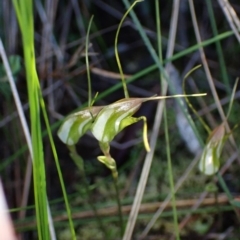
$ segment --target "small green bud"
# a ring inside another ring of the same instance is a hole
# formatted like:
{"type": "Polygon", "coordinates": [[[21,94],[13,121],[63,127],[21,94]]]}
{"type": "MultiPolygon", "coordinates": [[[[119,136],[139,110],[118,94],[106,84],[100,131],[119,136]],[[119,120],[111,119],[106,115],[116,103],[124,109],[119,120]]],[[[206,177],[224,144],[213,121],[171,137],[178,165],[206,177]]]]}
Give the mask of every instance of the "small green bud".
{"type": "Polygon", "coordinates": [[[99,156],[96,158],[108,168],[111,170],[117,169],[116,168],[116,163],[114,159],[110,157],[103,156],[99,156]]]}

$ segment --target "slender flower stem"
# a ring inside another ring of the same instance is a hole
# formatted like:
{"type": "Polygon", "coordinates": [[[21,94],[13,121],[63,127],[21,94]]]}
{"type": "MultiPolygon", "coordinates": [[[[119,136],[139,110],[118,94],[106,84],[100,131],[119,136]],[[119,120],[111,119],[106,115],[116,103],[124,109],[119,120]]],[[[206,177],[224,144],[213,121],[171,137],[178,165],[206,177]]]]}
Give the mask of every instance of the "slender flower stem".
{"type": "Polygon", "coordinates": [[[123,217],[122,215],[121,204],[119,190],[117,178],[116,175],[117,177],[116,169],[112,169],[112,174],[114,182],[115,192],[116,190],[116,196],[118,208],[119,222],[120,226],[121,236],[122,237],[124,233],[123,217]]]}
{"type": "Polygon", "coordinates": [[[84,165],[82,157],[77,153],[75,145],[71,145],[73,146],[68,146],[69,152],[70,150],[70,155],[74,162],[78,168],[82,177],[85,190],[86,193],[88,197],[88,201],[87,201],[94,214],[94,215],[99,226],[104,235],[104,239],[108,239],[108,237],[106,229],[103,224],[95,206],[93,202],[91,196],[90,198],[91,193],[84,169],[84,165]]]}

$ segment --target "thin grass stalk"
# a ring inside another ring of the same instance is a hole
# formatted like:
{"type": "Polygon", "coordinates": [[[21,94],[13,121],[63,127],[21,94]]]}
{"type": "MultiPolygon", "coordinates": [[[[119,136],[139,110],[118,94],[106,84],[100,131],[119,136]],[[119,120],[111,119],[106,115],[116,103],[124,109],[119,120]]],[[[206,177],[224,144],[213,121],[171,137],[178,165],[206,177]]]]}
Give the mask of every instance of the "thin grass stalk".
{"type": "Polygon", "coordinates": [[[86,39],[85,50],[85,55],[86,67],[88,83],[88,105],[89,109],[92,103],[92,92],[91,83],[90,70],[88,54],[89,42],[89,37],[91,26],[93,19],[94,16],[93,15],[90,19],[87,31],[86,39]]]}
{"type": "MultiPolygon", "coordinates": [[[[126,81],[124,75],[121,64],[118,52],[118,43],[119,33],[123,22],[129,13],[138,2],[142,2],[144,0],[135,0],[132,5],[128,7],[128,9],[122,18],[117,29],[116,35],[115,38],[115,47],[114,45],[116,59],[119,69],[123,86],[125,98],[129,98],[129,93],[128,93],[126,81]]],[[[119,220],[121,235],[122,237],[124,234],[124,229],[122,213],[121,206],[120,196],[118,184],[117,180],[117,176],[116,169],[112,169],[112,175],[113,177],[116,194],[118,208],[119,220]]]]}
{"type": "Polygon", "coordinates": [[[72,216],[71,209],[68,199],[66,190],[63,177],[62,175],[61,168],[59,162],[59,160],[54,142],[51,129],[48,118],[44,101],[41,91],[39,91],[40,101],[41,106],[45,123],[46,124],[48,136],[49,138],[52,151],[56,166],[59,177],[60,184],[62,189],[63,195],[64,200],[67,212],[69,222],[70,232],[71,230],[72,239],[76,239],[76,234],[74,229],[74,225],[72,220],[72,216]]]}
{"type": "MultiPolygon", "coordinates": [[[[171,192],[172,205],[173,209],[174,225],[175,231],[175,235],[178,240],[180,239],[179,235],[178,222],[176,206],[175,193],[174,181],[173,177],[172,166],[169,140],[167,116],[166,106],[165,105],[163,113],[164,117],[164,127],[165,137],[167,156],[168,168],[169,176],[169,180],[171,192]]],[[[157,29],[158,43],[158,53],[160,62],[162,62],[162,54],[161,33],[160,14],[160,10],[159,1],[155,0],[156,10],[156,20],[157,26],[156,24],[157,29]]],[[[173,52],[174,45],[173,44],[168,47],[168,49],[167,56],[171,56],[173,52]]],[[[176,29],[172,33],[174,41],[175,39],[176,29]]],[[[165,82],[162,81],[161,83],[164,90],[164,86],[165,82]]],[[[160,79],[163,79],[163,77],[160,72],[160,79]]]]}
{"type": "MultiPolygon", "coordinates": [[[[216,48],[218,56],[220,68],[221,75],[226,88],[226,90],[229,95],[231,94],[231,90],[230,86],[229,79],[227,72],[224,56],[221,45],[220,41],[218,41],[214,44],[216,44],[216,48]]],[[[218,31],[216,21],[214,15],[212,3],[212,0],[205,0],[207,7],[212,29],[214,36],[218,36],[218,31]]]]}
{"type": "Polygon", "coordinates": [[[235,95],[236,93],[237,87],[239,80],[239,78],[237,78],[234,86],[232,92],[230,99],[228,110],[227,114],[226,115],[226,121],[227,121],[230,115],[232,107],[234,100],[235,95]]]}
{"type": "MultiPolygon", "coordinates": [[[[151,137],[150,144],[152,151],[148,152],[144,161],[143,169],[139,181],[137,189],[132,207],[128,220],[124,235],[122,240],[131,240],[133,231],[135,225],[142,199],[146,185],[151,166],[153,157],[158,135],[159,129],[161,123],[164,104],[164,102],[162,101],[158,103],[158,104],[153,127],[153,133],[151,137]]],[[[158,57],[148,38],[134,12],[131,10],[130,14],[136,26],[139,31],[142,38],[157,66],[166,78],[167,76],[164,69],[162,65],[159,61],[158,57]]],[[[127,9],[130,5],[127,0],[123,0],[124,3],[127,9]]],[[[165,95],[167,90],[167,85],[164,89],[165,95]]]]}
{"type": "MultiPolygon", "coordinates": [[[[137,29],[138,29],[139,33],[143,40],[148,50],[156,65],[156,68],[158,68],[160,72],[161,71],[164,78],[169,84],[170,88],[172,88],[171,81],[170,82],[167,74],[163,66],[163,63],[169,62],[174,60],[176,59],[172,58],[174,47],[174,45],[168,46],[167,53],[167,57],[166,59],[162,64],[159,60],[158,56],[144,30],[134,11],[131,11],[130,14],[135,24],[137,29]]],[[[174,23],[178,16],[179,2],[179,0],[175,1],[174,2],[173,14],[172,15],[174,19],[174,23]]],[[[174,39],[175,39],[176,31],[175,25],[171,23],[171,27],[173,27],[174,28],[170,28],[170,37],[174,39]]],[[[130,7],[130,4],[128,0],[122,0],[124,4],[127,9],[130,7]]],[[[174,93],[174,89],[173,87],[173,91],[174,93]]],[[[195,48],[198,49],[198,48],[199,47],[195,48]]]]}
{"type": "MultiPolygon", "coordinates": [[[[174,177],[173,179],[172,163],[171,159],[170,146],[168,128],[168,121],[167,116],[166,105],[164,104],[164,109],[163,113],[164,119],[164,127],[165,137],[166,147],[167,157],[169,181],[170,185],[171,193],[173,216],[174,221],[175,235],[177,239],[178,240],[180,239],[178,225],[178,218],[176,206],[175,194],[174,177]]],[[[158,45],[158,53],[160,62],[162,62],[162,54],[161,33],[160,14],[160,10],[159,1],[155,0],[156,10],[156,20],[157,26],[156,24],[157,29],[158,45]]],[[[168,46],[167,57],[172,55],[174,47],[175,38],[176,30],[176,23],[175,26],[175,32],[173,28],[172,33],[173,37],[172,45],[168,46]]],[[[164,85],[167,84],[163,81],[161,81],[162,87],[164,90],[164,85]]],[[[161,73],[160,74],[160,79],[164,79],[161,73]]],[[[173,16],[177,19],[177,15],[173,16]]]]}
{"type": "MultiPolygon", "coordinates": [[[[134,11],[131,11],[130,14],[135,24],[137,29],[138,29],[139,33],[141,36],[149,52],[155,63],[159,69],[162,73],[164,77],[164,79],[168,80],[168,77],[165,70],[163,66],[159,61],[158,57],[155,50],[154,49],[141,24],[136,15],[134,11]]],[[[122,0],[126,8],[128,9],[130,8],[130,4],[128,0],[122,0]]]]}
{"type": "Polygon", "coordinates": [[[29,152],[32,158],[32,146],[31,137],[29,131],[28,125],[25,117],[23,107],[19,96],[18,91],[15,84],[11,70],[4,47],[2,41],[1,37],[0,39],[0,53],[3,63],[5,69],[9,82],[11,89],[15,102],[17,108],[17,112],[19,116],[23,130],[26,140],[29,152]]]}
{"type": "Polygon", "coordinates": [[[230,27],[233,31],[239,43],[240,43],[240,36],[239,32],[240,26],[240,22],[237,15],[235,11],[230,4],[228,0],[218,0],[218,2],[228,22],[230,27]]]}
{"type": "MultiPolygon", "coordinates": [[[[210,128],[205,122],[199,115],[197,111],[189,100],[187,96],[185,98],[185,100],[188,106],[192,111],[197,118],[198,118],[202,125],[204,127],[208,134],[212,133],[210,128]]],[[[184,94],[186,95],[186,86],[185,88],[186,82],[186,80],[191,73],[200,67],[202,66],[200,65],[199,65],[195,67],[188,72],[184,78],[182,84],[182,89],[184,94]]]]}
{"type": "MultiPolygon", "coordinates": [[[[165,59],[163,63],[170,62],[176,60],[193,52],[199,50],[199,48],[209,46],[209,45],[218,41],[220,41],[224,39],[232,36],[233,35],[234,35],[233,31],[227,31],[223,33],[222,33],[215,37],[213,37],[204,41],[199,42],[196,44],[181,51],[166,59],[165,59]]],[[[157,68],[156,66],[155,68],[157,68]]]]}
{"type": "Polygon", "coordinates": [[[174,227],[175,231],[174,235],[175,235],[177,240],[180,240],[180,238],[178,224],[178,217],[176,205],[175,192],[174,180],[173,176],[172,165],[170,149],[169,135],[168,132],[168,121],[166,107],[164,109],[164,129],[166,146],[167,158],[168,171],[170,187],[172,203],[172,207],[174,223],[174,227]]]}
{"type": "MultiPolygon", "coordinates": [[[[27,122],[24,113],[23,107],[15,84],[10,66],[7,57],[2,41],[1,37],[0,39],[0,53],[3,63],[6,73],[11,89],[13,95],[17,110],[23,130],[26,140],[28,148],[30,155],[30,157],[27,161],[27,167],[29,167],[31,173],[30,174],[27,179],[27,183],[25,180],[24,182],[23,197],[28,194],[25,195],[25,190],[28,191],[29,189],[30,181],[32,174],[32,158],[33,156],[32,151],[32,147],[31,138],[27,122]]],[[[26,200],[21,202],[21,206],[26,206],[27,199],[24,199],[26,200]]],[[[25,211],[21,211],[19,216],[22,218],[24,214],[25,216],[25,211]]],[[[50,215],[49,214],[49,219],[52,219],[50,215]]],[[[26,173],[29,173],[28,169],[27,171],[26,169],[26,173]]],[[[53,230],[53,236],[55,235],[53,230]]]]}
{"type": "MultiPolygon", "coordinates": [[[[177,31],[178,19],[180,4],[180,0],[174,0],[173,3],[171,17],[171,22],[169,30],[169,40],[167,48],[166,59],[169,59],[174,54],[174,50],[176,35],[177,31]]],[[[179,107],[185,116],[185,117],[192,129],[194,133],[197,137],[199,141],[200,142],[201,142],[201,138],[194,123],[187,110],[185,106],[186,105],[182,103],[180,99],[177,99],[177,100],[179,107]]],[[[168,61],[167,60],[165,69],[166,69],[168,73],[172,67],[170,61],[168,61]]],[[[175,89],[176,88],[171,86],[174,85],[174,81],[170,81],[172,80],[168,78],[166,82],[170,85],[170,89],[175,89]]],[[[174,92],[176,90],[172,91],[174,92]]]]}
{"type": "MultiPolygon", "coordinates": [[[[216,89],[207,63],[205,54],[203,49],[202,46],[199,50],[201,58],[203,65],[211,90],[212,93],[217,106],[218,111],[222,119],[223,122],[226,118],[224,112],[220,103],[219,97],[218,97],[216,89]]],[[[198,26],[195,12],[195,8],[192,0],[188,0],[193,24],[196,38],[199,45],[201,42],[201,38],[198,26]]],[[[229,127],[227,124],[227,129],[229,132],[229,127]]]]}
{"type": "MultiPolygon", "coordinates": [[[[148,233],[151,229],[157,220],[160,216],[164,215],[164,213],[163,212],[169,203],[172,195],[170,191],[169,193],[162,204],[160,206],[146,226],[142,233],[140,237],[140,240],[141,240],[145,239],[148,233]]],[[[195,167],[199,160],[200,155],[198,154],[190,164],[177,182],[175,188],[175,193],[176,193],[186,180],[189,175],[195,167]]],[[[179,217],[179,213],[178,211],[178,215],[179,217]]]]}
{"type": "MultiPolygon", "coordinates": [[[[162,54],[162,44],[161,31],[160,10],[159,1],[157,0],[155,0],[156,18],[156,22],[157,40],[157,45],[159,60],[162,64],[163,59],[162,54]]],[[[161,81],[163,92],[165,88],[166,90],[167,84],[162,81],[161,81]]],[[[166,101],[162,100],[163,103],[160,105],[160,103],[158,103],[158,107],[161,111],[164,105],[163,104],[166,101]],[[159,107],[161,106],[163,106],[160,108],[159,107]]],[[[165,77],[161,74],[161,70],[160,73],[160,79],[162,79],[165,77]]],[[[143,236],[141,234],[140,238],[143,239],[145,237],[147,233],[143,236]]],[[[157,133],[158,135],[158,130],[157,133]]],[[[162,114],[161,115],[162,117],[162,114]]],[[[155,147],[154,148],[155,150],[155,147]]]]}
{"type": "Polygon", "coordinates": [[[162,119],[163,108],[164,106],[162,101],[160,101],[157,107],[154,122],[152,133],[150,141],[151,151],[147,153],[144,162],[142,169],[141,177],[140,177],[135,195],[134,201],[132,205],[131,211],[129,215],[127,226],[124,235],[123,240],[128,240],[132,239],[132,235],[141,203],[147,181],[151,166],[152,161],[154,154],[154,150],[156,146],[159,131],[159,127],[161,123],[162,119]]]}
{"type": "MultiPolygon", "coordinates": [[[[153,155],[156,144],[158,131],[159,131],[159,127],[161,122],[164,105],[164,101],[158,102],[156,117],[154,123],[154,130],[152,135],[150,144],[153,150],[147,154],[144,164],[142,173],[139,182],[132,209],[129,218],[127,226],[125,232],[124,236],[124,240],[130,239],[132,234],[135,223],[143,195],[147,180],[148,175],[149,173],[153,155]]],[[[156,64],[163,76],[163,79],[167,81],[163,86],[163,96],[166,95],[168,84],[169,80],[165,70],[157,55],[140,23],[133,11],[131,11],[130,14],[139,31],[142,38],[156,64]]],[[[176,31],[176,27],[175,20],[177,19],[178,13],[179,5],[179,1],[175,1],[174,4],[173,13],[178,12],[172,15],[174,20],[171,24],[170,36],[172,40],[172,44],[175,40],[176,31]]],[[[168,46],[168,50],[167,50],[169,57],[172,55],[174,43],[173,45],[168,46]]],[[[130,6],[128,0],[122,0],[127,8],[130,6]]]]}

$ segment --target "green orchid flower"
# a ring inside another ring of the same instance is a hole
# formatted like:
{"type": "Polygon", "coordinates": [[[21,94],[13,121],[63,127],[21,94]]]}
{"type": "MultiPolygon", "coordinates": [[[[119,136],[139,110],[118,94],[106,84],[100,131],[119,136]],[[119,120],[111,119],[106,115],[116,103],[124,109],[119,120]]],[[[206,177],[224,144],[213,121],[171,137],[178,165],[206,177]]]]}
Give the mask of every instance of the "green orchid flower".
{"type": "MultiPolygon", "coordinates": [[[[112,162],[111,157],[109,152],[110,150],[110,143],[116,135],[128,126],[140,121],[143,120],[143,140],[146,150],[150,152],[150,148],[147,137],[147,121],[145,116],[137,117],[132,117],[135,112],[140,108],[142,103],[147,101],[164,99],[169,98],[184,97],[187,95],[183,95],[179,94],[181,95],[165,96],[154,97],[146,98],[125,98],[104,107],[100,111],[97,115],[94,122],[92,124],[91,130],[93,135],[99,142],[100,147],[105,156],[100,156],[101,162],[112,162]]],[[[206,94],[191,94],[192,97],[196,96],[202,96],[206,94]]]]}
{"type": "Polygon", "coordinates": [[[199,170],[206,175],[212,175],[216,173],[219,169],[220,165],[220,157],[224,144],[227,139],[227,137],[225,133],[225,128],[224,123],[223,123],[213,130],[207,141],[207,143],[203,151],[199,164],[199,170]]]}
{"type": "Polygon", "coordinates": [[[88,107],[78,112],[74,113],[70,115],[65,119],[57,133],[62,142],[70,146],[75,145],[84,134],[89,130],[90,130],[92,124],[95,118],[100,111],[103,107],[104,106],[91,106],[93,107],[88,107]]]}
{"type": "Polygon", "coordinates": [[[225,125],[230,115],[235,94],[239,79],[236,79],[233,89],[226,118],[223,122],[212,131],[210,131],[206,124],[202,121],[202,122],[206,129],[209,133],[209,136],[206,144],[203,150],[202,155],[199,162],[199,170],[206,175],[210,176],[214,174],[219,170],[220,166],[220,156],[225,143],[228,138],[232,133],[239,125],[240,124],[236,124],[230,132],[226,133],[225,125]]]}
{"type": "Polygon", "coordinates": [[[148,151],[150,150],[149,146],[146,140],[147,127],[146,122],[146,118],[144,117],[135,118],[131,116],[139,109],[141,105],[144,100],[140,98],[128,98],[126,99],[122,99],[118,101],[104,107],[98,114],[92,126],[91,130],[95,138],[101,143],[101,147],[104,152],[108,152],[108,145],[118,133],[122,131],[126,127],[141,120],[145,121],[144,122],[144,140],[145,146],[148,151]]]}

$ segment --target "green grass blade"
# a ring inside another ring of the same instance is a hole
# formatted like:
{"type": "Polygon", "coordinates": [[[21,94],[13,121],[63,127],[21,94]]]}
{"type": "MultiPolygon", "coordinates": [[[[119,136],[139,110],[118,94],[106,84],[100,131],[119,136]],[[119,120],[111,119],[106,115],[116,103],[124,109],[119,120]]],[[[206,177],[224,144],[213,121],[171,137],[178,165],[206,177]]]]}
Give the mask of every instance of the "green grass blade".
{"type": "Polygon", "coordinates": [[[70,230],[72,235],[72,239],[76,239],[76,234],[74,228],[74,223],[73,225],[71,210],[67,195],[67,194],[63,178],[61,170],[57,153],[53,138],[51,128],[49,122],[45,105],[44,100],[42,96],[41,92],[39,92],[39,96],[42,110],[44,118],[45,123],[47,128],[47,132],[50,142],[51,147],[52,149],[53,155],[55,162],[57,170],[59,177],[61,188],[62,188],[63,196],[67,212],[69,223],[70,230]]]}
{"type": "MultiPolygon", "coordinates": [[[[180,239],[179,235],[178,222],[178,216],[176,207],[175,192],[174,181],[172,167],[171,154],[169,137],[168,126],[168,122],[166,106],[165,104],[163,113],[164,121],[164,125],[165,139],[166,145],[167,159],[169,176],[169,180],[172,198],[172,205],[173,217],[174,221],[175,235],[177,239],[180,239]]],[[[156,12],[156,21],[157,33],[158,51],[159,61],[161,62],[163,61],[162,56],[162,46],[161,37],[160,10],[159,1],[155,0],[156,12]]],[[[165,82],[161,81],[162,89],[164,89],[164,83],[165,82]]],[[[160,75],[160,79],[163,79],[163,77],[159,71],[160,75]]]]}
{"type": "Polygon", "coordinates": [[[166,108],[165,106],[164,111],[164,127],[165,137],[166,147],[167,157],[168,171],[170,187],[171,191],[172,199],[172,207],[174,224],[174,228],[175,230],[174,234],[178,240],[180,239],[178,224],[178,215],[176,205],[175,190],[174,183],[173,172],[171,156],[170,145],[168,129],[168,120],[166,108]]]}
{"type": "Polygon", "coordinates": [[[24,59],[26,71],[29,103],[30,112],[31,130],[32,139],[33,159],[33,171],[34,189],[36,216],[37,220],[38,238],[39,239],[47,240],[50,239],[49,227],[48,214],[48,209],[46,189],[46,184],[45,167],[43,153],[42,132],[41,128],[40,113],[39,90],[40,90],[38,77],[36,72],[36,68],[34,48],[33,14],[33,5],[31,0],[21,1],[13,0],[14,7],[16,12],[22,35],[23,48],[24,52],[24,59]]]}

